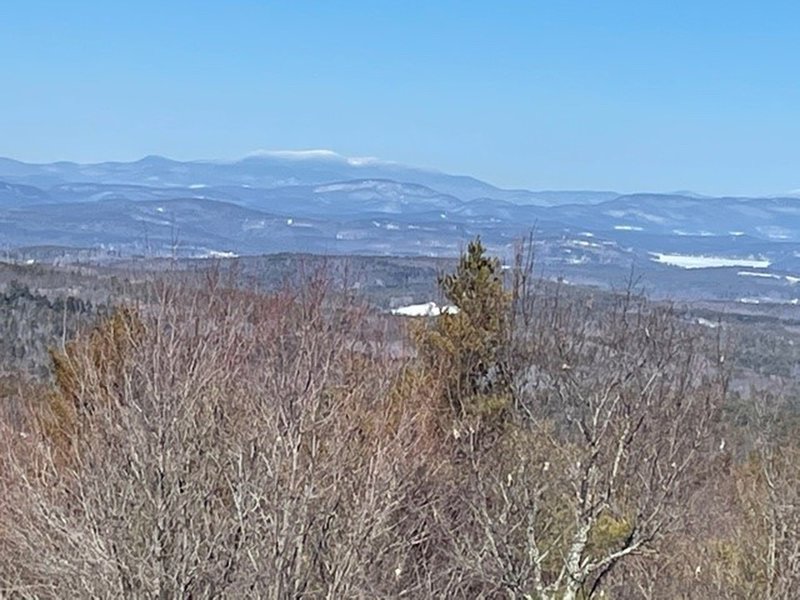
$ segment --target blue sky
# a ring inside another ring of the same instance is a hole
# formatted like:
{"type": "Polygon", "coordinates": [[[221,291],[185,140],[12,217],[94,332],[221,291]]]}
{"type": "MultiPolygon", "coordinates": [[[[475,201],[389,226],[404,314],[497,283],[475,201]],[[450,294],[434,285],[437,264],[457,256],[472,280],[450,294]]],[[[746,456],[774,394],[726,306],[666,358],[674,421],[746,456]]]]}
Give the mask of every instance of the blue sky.
{"type": "Polygon", "coordinates": [[[257,149],[329,148],[348,155],[372,156],[478,176],[500,185],[538,189],[691,190],[709,193],[772,194],[800,188],[800,7],[798,2],[634,1],[550,2],[412,0],[240,2],[63,1],[11,0],[0,6],[0,154],[30,161],[133,159],[152,153],[178,158],[233,158],[257,149]]]}

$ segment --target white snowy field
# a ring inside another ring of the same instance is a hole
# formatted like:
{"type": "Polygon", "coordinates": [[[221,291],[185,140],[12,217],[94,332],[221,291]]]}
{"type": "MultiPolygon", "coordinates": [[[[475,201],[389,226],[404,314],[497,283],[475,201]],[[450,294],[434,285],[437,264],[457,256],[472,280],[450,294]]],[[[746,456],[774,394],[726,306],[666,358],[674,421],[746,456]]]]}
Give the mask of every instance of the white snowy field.
{"type": "Polygon", "coordinates": [[[438,316],[444,314],[455,314],[459,312],[458,306],[450,305],[439,306],[436,302],[428,302],[428,303],[409,305],[392,309],[391,314],[399,316],[420,317],[429,317],[438,316]]]}
{"type": "Polygon", "coordinates": [[[735,258],[731,257],[696,255],[661,253],[651,252],[652,260],[659,263],[686,269],[695,269],[721,267],[768,268],[771,264],[770,260],[759,257],[735,258]]]}

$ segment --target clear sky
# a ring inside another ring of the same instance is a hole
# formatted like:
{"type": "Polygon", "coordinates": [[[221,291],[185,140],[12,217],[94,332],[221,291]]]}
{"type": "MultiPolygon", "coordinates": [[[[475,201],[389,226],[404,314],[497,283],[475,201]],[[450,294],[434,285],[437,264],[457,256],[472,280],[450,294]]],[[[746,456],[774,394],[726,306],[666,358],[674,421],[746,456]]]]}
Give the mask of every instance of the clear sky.
{"type": "Polygon", "coordinates": [[[346,155],[371,156],[477,176],[500,185],[538,189],[689,190],[710,193],[774,193],[800,189],[800,2],[713,0],[479,1],[412,0],[156,1],[4,0],[0,6],[0,155],[31,161],[135,159],[151,153],[177,158],[233,158],[257,149],[329,148],[346,155]]]}

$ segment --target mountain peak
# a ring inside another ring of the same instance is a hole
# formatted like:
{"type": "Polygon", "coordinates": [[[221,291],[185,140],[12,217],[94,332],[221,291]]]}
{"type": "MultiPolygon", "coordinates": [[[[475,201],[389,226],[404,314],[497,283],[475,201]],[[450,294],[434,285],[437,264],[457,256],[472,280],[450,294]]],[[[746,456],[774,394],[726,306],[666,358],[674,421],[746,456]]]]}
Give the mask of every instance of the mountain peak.
{"type": "Polygon", "coordinates": [[[172,159],[159,155],[150,154],[144,157],[135,162],[139,164],[145,164],[160,165],[172,163],[172,159]]]}
{"type": "Polygon", "coordinates": [[[352,166],[359,166],[384,162],[374,157],[348,157],[329,149],[284,150],[266,150],[260,149],[247,154],[242,160],[258,158],[273,158],[289,160],[327,160],[346,163],[352,166]]]}

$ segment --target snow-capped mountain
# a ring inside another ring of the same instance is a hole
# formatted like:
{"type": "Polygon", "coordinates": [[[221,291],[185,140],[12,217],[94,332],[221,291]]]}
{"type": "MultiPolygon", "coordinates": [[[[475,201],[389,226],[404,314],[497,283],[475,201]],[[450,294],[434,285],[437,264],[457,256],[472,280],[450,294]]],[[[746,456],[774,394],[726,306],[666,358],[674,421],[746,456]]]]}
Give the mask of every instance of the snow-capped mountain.
{"type": "Polygon", "coordinates": [[[178,161],[158,156],[149,156],[133,162],[107,162],[91,164],[60,162],[38,165],[0,158],[0,180],[46,188],[62,183],[83,183],[135,185],[153,187],[178,187],[198,189],[220,186],[247,186],[265,189],[367,179],[395,181],[426,186],[446,195],[451,195],[465,201],[481,198],[496,198],[516,203],[549,205],[570,202],[592,202],[606,200],[618,195],[612,192],[558,192],[548,191],[536,193],[525,190],[504,190],[472,177],[407,166],[374,158],[346,157],[329,150],[309,150],[305,151],[259,151],[236,160],[206,160],[178,161]]]}
{"type": "Polygon", "coordinates": [[[800,277],[800,199],[790,196],[771,198],[717,198],[688,193],[622,195],[613,192],[504,190],[474,178],[406,166],[373,158],[349,158],[326,150],[258,152],[241,159],[180,161],[154,156],[131,162],[29,164],[0,158],[0,249],[51,245],[104,249],[121,255],[179,253],[192,256],[224,256],[284,251],[414,255],[455,255],[469,238],[479,234],[493,250],[508,256],[515,241],[535,229],[539,261],[555,271],[599,278],[607,268],[626,272],[633,263],[666,275],[699,266],[702,271],[730,268],[734,281],[755,285],[783,286],[789,294],[800,277]],[[742,277],[731,269],[754,270],[770,277],[742,277]]]}

